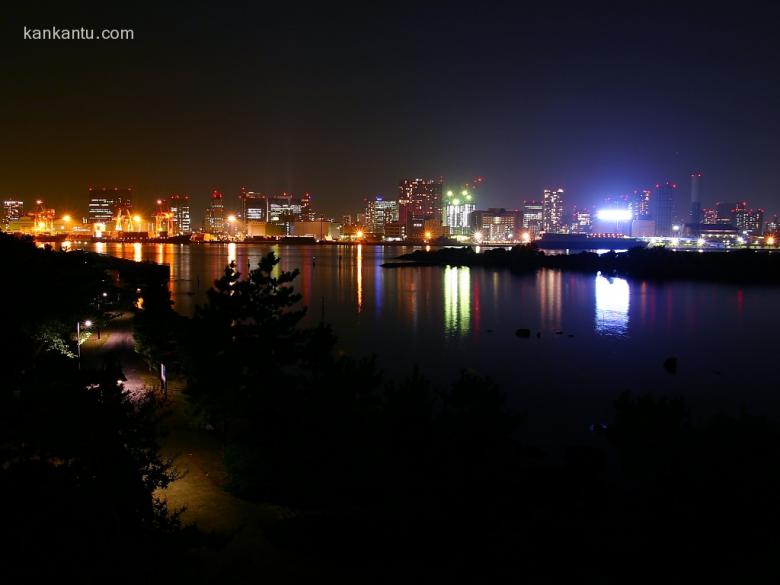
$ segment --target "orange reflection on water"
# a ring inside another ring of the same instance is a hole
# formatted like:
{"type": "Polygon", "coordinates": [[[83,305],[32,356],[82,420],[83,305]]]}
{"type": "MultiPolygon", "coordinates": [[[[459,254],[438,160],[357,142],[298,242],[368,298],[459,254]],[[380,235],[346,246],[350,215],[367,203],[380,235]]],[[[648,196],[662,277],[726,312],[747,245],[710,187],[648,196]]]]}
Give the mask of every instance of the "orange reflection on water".
{"type": "Polygon", "coordinates": [[[548,329],[561,330],[562,294],[562,276],[559,270],[544,269],[539,271],[536,278],[539,295],[540,314],[543,327],[548,329]]]}
{"type": "Polygon", "coordinates": [[[357,279],[356,283],[357,293],[357,304],[358,312],[362,311],[363,296],[363,292],[362,288],[363,284],[362,279],[362,244],[357,244],[357,279]]]}
{"type": "Polygon", "coordinates": [[[137,242],[133,244],[133,260],[136,262],[141,262],[142,260],[142,244],[139,242],[137,242]]]}

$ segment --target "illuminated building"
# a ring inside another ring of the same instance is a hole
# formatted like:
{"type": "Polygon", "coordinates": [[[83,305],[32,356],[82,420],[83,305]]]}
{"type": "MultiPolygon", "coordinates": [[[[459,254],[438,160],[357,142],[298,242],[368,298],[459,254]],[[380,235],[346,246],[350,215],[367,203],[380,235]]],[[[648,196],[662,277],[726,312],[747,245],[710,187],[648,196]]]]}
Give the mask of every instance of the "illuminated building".
{"type": "Polygon", "coordinates": [[[592,215],[590,211],[586,210],[575,210],[574,215],[574,221],[572,227],[572,233],[576,233],[585,234],[590,233],[592,225],[592,215]]]}
{"type": "Polygon", "coordinates": [[[209,207],[207,208],[205,222],[205,230],[210,233],[218,234],[224,232],[225,222],[223,197],[222,193],[215,189],[211,194],[209,207]]]}
{"type": "Polygon", "coordinates": [[[248,191],[244,188],[242,188],[240,195],[242,209],[241,213],[241,217],[245,222],[254,221],[266,221],[267,217],[267,207],[268,203],[265,195],[259,193],[248,191]]]}
{"type": "Polygon", "coordinates": [[[656,236],[668,237],[673,235],[672,224],[672,218],[674,205],[674,201],[677,185],[667,181],[665,184],[656,184],[656,189],[652,201],[652,216],[655,222],[656,236]]]}
{"type": "Polygon", "coordinates": [[[712,208],[705,208],[701,210],[702,224],[709,225],[713,225],[718,223],[718,213],[716,209],[712,208]]]}
{"type": "Polygon", "coordinates": [[[13,221],[18,221],[24,214],[24,205],[23,201],[15,200],[3,200],[3,210],[2,223],[5,228],[13,221]]]}
{"type": "Polygon", "coordinates": [[[541,230],[542,226],[543,210],[543,203],[538,201],[524,201],[522,208],[522,225],[524,229],[528,231],[532,238],[536,238],[541,230]]]}
{"type": "Polygon", "coordinates": [[[343,215],[342,218],[342,225],[345,226],[349,226],[353,223],[351,215],[343,215]]]}
{"type": "Polygon", "coordinates": [[[172,235],[179,235],[192,233],[191,217],[189,200],[189,196],[185,195],[173,194],[168,199],[169,210],[172,216],[172,235]]]}
{"type": "Polygon", "coordinates": [[[386,223],[384,227],[384,236],[385,240],[391,240],[398,241],[406,239],[406,232],[407,226],[398,221],[386,223]]]}
{"type": "Polygon", "coordinates": [[[399,221],[409,226],[408,233],[410,237],[422,237],[420,230],[425,220],[436,219],[441,222],[442,212],[442,205],[443,177],[428,179],[410,179],[402,180],[399,184],[399,195],[398,199],[399,211],[399,221]]]}
{"type": "Polygon", "coordinates": [[[367,232],[379,236],[385,235],[385,224],[399,221],[399,206],[397,201],[391,200],[386,200],[380,195],[365,199],[366,208],[365,215],[365,222],[364,226],[367,232]]]}
{"type": "Polygon", "coordinates": [[[735,216],[735,226],[738,232],[747,235],[760,235],[763,231],[763,223],[764,209],[758,209],[755,210],[747,208],[746,202],[740,202],[734,210],[735,216]]]}
{"type": "Polygon", "coordinates": [[[447,227],[450,235],[469,235],[471,224],[471,215],[475,210],[475,206],[472,193],[467,189],[463,188],[458,194],[448,189],[444,202],[444,206],[442,222],[443,226],[447,227]]]}
{"type": "Polygon", "coordinates": [[[648,219],[651,215],[651,206],[652,192],[648,188],[640,191],[634,191],[632,200],[630,202],[634,220],[648,219]]]}
{"type": "Polygon", "coordinates": [[[129,213],[132,208],[132,188],[97,188],[89,187],[89,197],[88,212],[87,219],[88,223],[100,223],[111,224],[115,222],[117,216],[122,214],[126,209],[129,213]]]}
{"type": "Polygon", "coordinates": [[[503,208],[490,208],[487,210],[477,210],[472,213],[472,225],[475,232],[475,237],[483,242],[512,242],[516,241],[521,227],[520,212],[513,210],[507,210],[503,208]]]}
{"type": "Polygon", "coordinates": [[[543,193],[542,228],[546,233],[559,233],[562,231],[564,210],[563,199],[564,190],[560,188],[556,190],[545,189],[543,193]]]}
{"type": "Polygon", "coordinates": [[[316,214],[312,207],[312,199],[310,193],[304,193],[300,200],[301,204],[301,208],[300,215],[298,221],[309,222],[316,220],[316,214]]]}

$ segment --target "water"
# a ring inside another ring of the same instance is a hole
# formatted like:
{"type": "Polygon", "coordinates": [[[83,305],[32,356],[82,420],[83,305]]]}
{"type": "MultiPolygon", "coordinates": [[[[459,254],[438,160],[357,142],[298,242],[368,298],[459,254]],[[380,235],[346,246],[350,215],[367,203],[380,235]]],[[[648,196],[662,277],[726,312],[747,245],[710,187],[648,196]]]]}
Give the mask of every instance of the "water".
{"type": "Polygon", "coordinates": [[[342,349],[354,355],[377,354],[381,366],[391,378],[404,376],[416,362],[430,378],[441,384],[452,382],[459,368],[472,368],[494,378],[507,393],[511,404],[527,412],[530,432],[542,432],[545,424],[583,430],[592,422],[610,418],[612,400],[623,390],[683,395],[701,415],[720,410],[735,411],[742,403],[752,412],[780,415],[780,398],[777,394],[780,366],[775,347],[780,288],[689,282],[657,283],[547,270],[531,275],[513,275],[509,271],[476,268],[428,267],[385,269],[380,265],[413,248],[366,246],[283,246],[231,244],[182,245],[164,244],[92,244],[89,249],[122,257],[169,264],[175,309],[187,315],[205,300],[205,290],[233,259],[242,270],[272,248],[282,259],[282,269],[301,268],[296,285],[309,309],[306,319],[311,325],[323,318],[334,326],[342,349]],[[672,375],[662,367],[664,359],[677,356],[680,370],[672,375]],[[514,333],[519,327],[532,329],[531,339],[519,339],[514,333]]]}

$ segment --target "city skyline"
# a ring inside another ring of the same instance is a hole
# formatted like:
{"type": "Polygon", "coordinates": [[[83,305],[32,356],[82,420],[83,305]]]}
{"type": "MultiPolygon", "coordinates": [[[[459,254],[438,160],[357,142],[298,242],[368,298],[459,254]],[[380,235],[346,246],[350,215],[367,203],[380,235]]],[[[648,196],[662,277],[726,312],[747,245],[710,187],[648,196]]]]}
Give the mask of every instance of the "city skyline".
{"type": "MultiPolygon", "coordinates": [[[[576,205],[670,180],[682,184],[690,172],[701,169],[706,175],[703,204],[746,199],[767,210],[776,209],[778,119],[772,108],[780,92],[776,78],[762,74],[777,61],[778,47],[772,41],[772,7],[761,7],[740,15],[716,7],[659,3],[636,3],[630,7],[599,5],[523,9],[503,3],[484,10],[456,6],[389,10],[380,16],[333,6],[292,12],[282,7],[264,9],[248,6],[226,13],[201,7],[184,13],[172,7],[158,8],[153,16],[106,5],[91,13],[49,14],[52,21],[77,24],[112,23],[135,30],[134,40],[103,44],[100,51],[79,42],[25,41],[20,34],[3,37],[10,58],[6,77],[15,84],[0,96],[4,134],[0,142],[0,197],[47,200],[59,208],[92,185],[130,185],[150,202],[172,193],[189,193],[197,215],[213,188],[232,195],[243,185],[272,192],[312,192],[336,216],[349,212],[367,195],[392,196],[399,177],[444,175],[457,184],[479,174],[488,178],[482,196],[483,207],[503,206],[532,197],[554,184],[562,186],[576,205]]],[[[41,17],[19,13],[10,16],[8,27],[40,24],[41,17]]]]}

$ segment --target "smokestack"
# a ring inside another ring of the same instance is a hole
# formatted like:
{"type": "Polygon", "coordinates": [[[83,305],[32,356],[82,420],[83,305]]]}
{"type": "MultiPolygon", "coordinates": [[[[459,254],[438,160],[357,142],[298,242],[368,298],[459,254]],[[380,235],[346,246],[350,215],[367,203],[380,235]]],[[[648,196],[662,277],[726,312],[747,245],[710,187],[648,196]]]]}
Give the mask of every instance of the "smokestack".
{"type": "Polygon", "coordinates": [[[693,172],[691,175],[691,198],[690,221],[693,224],[698,224],[701,220],[701,207],[700,200],[701,190],[702,172],[693,172]]]}

